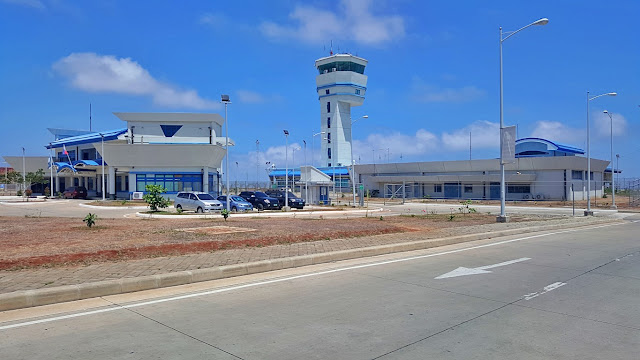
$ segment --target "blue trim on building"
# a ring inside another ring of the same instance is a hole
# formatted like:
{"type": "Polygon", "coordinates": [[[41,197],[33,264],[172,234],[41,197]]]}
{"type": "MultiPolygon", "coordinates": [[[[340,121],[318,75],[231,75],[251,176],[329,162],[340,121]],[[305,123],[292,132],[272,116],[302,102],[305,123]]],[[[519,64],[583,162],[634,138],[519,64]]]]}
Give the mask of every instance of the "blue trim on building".
{"type": "Polygon", "coordinates": [[[119,135],[126,133],[129,130],[125,128],[125,129],[112,130],[99,133],[95,132],[89,134],[71,137],[69,137],[55,141],[46,146],[47,149],[58,148],[62,148],[64,144],[64,146],[68,146],[86,144],[100,142],[102,141],[102,136],[104,136],[104,141],[116,140],[119,135]]]}
{"type": "Polygon", "coordinates": [[[349,86],[357,88],[366,90],[366,87],[353,83],[334,83],[330,84],[324,85],[316,88],[317,92],[319,90],[328,88],[336,86],[349,86]]]}
{"type": "Polygon", "coordinates": [[[175,171],[167,172],[145,171],[131,171],[128,173],[133,174],[169,174],[188,175],[201,175],[204,173],[200,172],[173,172],[175,171]]]}
{"type": "Polygon", "coordinates": [[[530,140],[538,141],[546,143],[555,146],[557,151],[560,151],[570,153],[581,154],[585,154],[585,151],[582,149],[562,144],[556,143],[546,139],[533,137],[527,137],[529,138],[524,138],[516,140],[516,144],[529,141],[530,140]]]}
{"type": "MultiPolygon", "coordinates": [[[[324,167],[322,168],[318,168],[318,170],[331,177],[333,175],[335,169],[335,175],[348,175],[349,171],[347,167],[324,167]]],[[[269,172],[269,177],[285,177],[285,169],[274,169],[269,172]]],[[[299,168],[288,169],[289,176],[296,176],[300,177],[301,173],[299,168]]]]}
{"type": "Polygon", "coordinates": [[[319,99],[332,96],[343,95],[349,95],[359,97],[364,99],[365,97],[365,96],[353,93],[335,93],[331,94],[327,94],[319,96],[319,99]]]}

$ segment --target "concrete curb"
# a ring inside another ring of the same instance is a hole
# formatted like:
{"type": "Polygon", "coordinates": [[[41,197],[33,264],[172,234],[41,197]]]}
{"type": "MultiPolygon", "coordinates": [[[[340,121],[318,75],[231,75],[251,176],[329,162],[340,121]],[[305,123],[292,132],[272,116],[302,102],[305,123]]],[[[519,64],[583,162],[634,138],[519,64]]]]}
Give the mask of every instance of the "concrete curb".
{"type": "MultiPolygon", "coordinates": [[[[238,213],[231,214],[230,217],[300,217],[324,215],[356,214],[368,213],[376,213],[384,211],[383,207],[374,209],[360,210],[322,210],[298,212],[299,211],[283,212],[260,212],[238,213]]],[[[145,218],[172,219],[189,219],[202,218],[206,219],[211,218],[220,218],[221,216],[220,212],[213,212],[200,215],[169,215],[157,214],[159,215],[137,212],[135,216],[145,218]]]]}
{"type": "Polygon", "coordinates": [[[434,239],[422,240],[323,253],[260,261],[256,262],[221,266],[210,268],[138,277],[62,286],[45,289],[18,291],[4,294],[0,294],[0,311],[4,311],[78,300],[110,295],[154,289],[258,273],[351,259],[424,249],[498,237],[553,230],[588,227],[605,223],[612,223],[623,222],[623,220],[609,220],[577,225],[571,224],[558,224],[528,227],[434,239]]]}
{"type": "Polygon", "coordinates": [[[146,209],[149,207],[147,206],[126,206],[128,207],[122,206],[99,206],[80,203],[79,206],[84,207],[96,209],[120,210],[125,209],[146,209]]]}

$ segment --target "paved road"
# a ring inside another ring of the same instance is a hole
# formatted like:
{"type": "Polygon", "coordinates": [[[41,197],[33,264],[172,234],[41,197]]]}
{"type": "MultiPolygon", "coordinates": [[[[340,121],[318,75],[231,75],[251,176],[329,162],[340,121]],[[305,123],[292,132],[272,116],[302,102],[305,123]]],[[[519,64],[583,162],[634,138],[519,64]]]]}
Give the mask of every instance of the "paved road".
{"type": "Polygon", "coordinates": [[[566,230],[539,236],[510,237],[417,252],[391,255],[266,274],[260,277],[230,279],[157,293],[116,296],[58,307],[27,309],[0,314],[0,349],[5,359],[145,359],[168,358],[193,359],[588,359],[636,359],[640,350],[640,241],[637,235],[640,221],[619,225],[601,225],[588,230],[566,230]]]}

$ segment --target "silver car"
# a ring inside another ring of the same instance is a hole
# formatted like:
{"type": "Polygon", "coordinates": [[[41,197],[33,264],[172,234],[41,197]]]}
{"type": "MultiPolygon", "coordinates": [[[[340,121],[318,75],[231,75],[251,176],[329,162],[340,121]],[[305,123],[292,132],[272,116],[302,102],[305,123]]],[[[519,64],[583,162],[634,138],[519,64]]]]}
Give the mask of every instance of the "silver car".
{"type": "Polygon", "coordinates": [[[207,193],[201,192],[179,192],[176,197],[174,205],[175,209],[188,210],[193,210],[198,213],[217,211],[221,211],[223,207],[222,203],[207,193]]]}

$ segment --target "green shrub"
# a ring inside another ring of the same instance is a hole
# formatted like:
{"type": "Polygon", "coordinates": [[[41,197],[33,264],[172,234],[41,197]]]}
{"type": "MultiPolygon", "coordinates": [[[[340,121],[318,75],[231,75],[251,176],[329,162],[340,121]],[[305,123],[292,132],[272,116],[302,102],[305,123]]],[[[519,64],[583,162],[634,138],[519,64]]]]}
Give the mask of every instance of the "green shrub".
{"type": "Polygon", "coordinates": [[[88,213],[83,220],[90,229],[95,223],[97,218],[97,214],[88,213]]]}
{"type": "Polygon", "coordinates": [[[227,209],[223,209],[221,212],[221,214],[223,217],[226,223],[228,216],[229,218],[229,211],[227,209]]]}
{"type": "Polygon", "coordinates": [[[147,193],[143,197],[144,201],[150,206],[151,211],[156,212],[162,208],[166,208],[170,205],[170,201],[162,196],[161,193],[166,193],[166,189],[159,185],[146,185],[145,189],[147,193]]]}

